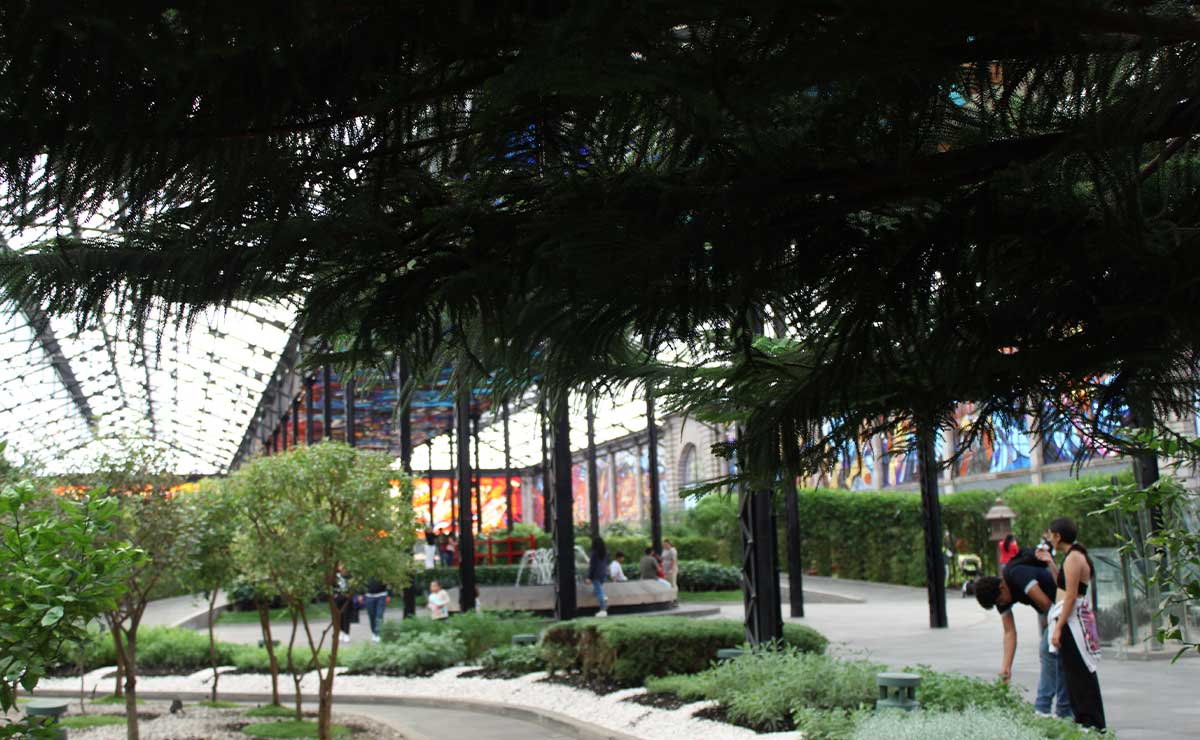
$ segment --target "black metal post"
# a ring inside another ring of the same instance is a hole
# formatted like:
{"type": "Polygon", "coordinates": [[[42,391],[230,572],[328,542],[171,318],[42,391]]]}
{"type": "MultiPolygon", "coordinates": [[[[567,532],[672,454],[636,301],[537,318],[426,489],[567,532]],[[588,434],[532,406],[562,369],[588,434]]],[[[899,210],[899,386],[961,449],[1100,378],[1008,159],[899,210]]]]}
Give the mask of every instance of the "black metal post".
{"type": "Polygon", "coordinates": [[[327,365],[322,366],[322,397],[323,439],[332,439],[332,434],[333,411],[332,408],[332,375],[331,368],[327,365]]]}
{"type": "MultiPolygon", "coordinates": [[[[457,476],[451,475],[449,480],[450,484],[450,496],[452,512],[451,521],[451,532],[455,534],[460,534],[458,527],[458,495],[457,476]]],[[[457,469],[457,457],[455,453],[455,429],[453,425],[448,429],[448,435],[451,461],[453,469],[457,469]]]]}
{"type": "Polygon", "coordinates": [[[288,429],[288,416],[285,412],[281,418],[278,433],[281,440],[281,450],[286,452],[288,447],[287,433],[288,429]]]}
{"type": "Polygon", "coordinates": [[[946,573],[943,549],[943,529],[938,488],[938,464],[935,448],[936,425],[926,422],[917,422],[916,427],[918,450],[918,461],[924,533],[927,590],[931,628],[944,628],[948,627],[945,582],[946,573]]]}
{"type": "Polygon", "coordinates": [[[428,506],[430,526],[432,530],[436,528],[434,493],[433,442],[433,438],[431,437],[427,442],[428,450],[428,472],[429,502],[428,506]]]}
{"type": "Polygon", "coordinates": [[[586,455],[588,474],[589,531],[593,539],[600,537],[598,474],[596,457],[595,434],[594,424],[595,420],[593,396],[589,389],[586,399],[586,424],[587,444],[586,455]]]}
{"type": "Polygon", "coordinates": [[[311,446],[314,442],[315,438],[314,423],[314,411],[315,379],[310,376],[305,380],[306,392],[305,415],[306,428],[305,433],[305,440],[306,446],[311,446]]]}
{"type": "Polygon", "coordinates": [[[409,371],[406,359],[402,353],[397,358],[397,391],[402,402],[398,410],[399,418],[398,430],[400,446],[400,458],[404,471],[411,476],[412,469],[413,443],[411,429],[410,404],[407,400],[403,400],[408,390],[409,380],[409,371]]]}
{"type": "Polygon", "coordinates": [[[507,399],[502,404],[503,434],[505,477],[506,515],[507,532],[511,535],[514,523],[513,518],[512,493],[512,469],[509,428],[509,411],[507,399]]]}
{"type": "Polygon", "coordinates": [[[355,425],[356,418],[355,397],[355,379],[351,376],[344,385],[346,440],[351,447],[355,447],[357,442],[357,435],[355,425]]]}
{"type": "Polygon", "coordinates": [[[479,416],[476,412],[471,416],[474,453],[473,488],[475,512],[475,534],[479,537],[482,533],[482,524],[483,512],[481,491],[482,483],[480,472],[480,447],[479,416]]]}
{"type": "MultiPolygon", "coordinates": [[[[739,521],[743,548],[742,575],[744,597],[746,640],[754,647],[782,639],[782,614],[777,561],[777,539],[772,498],[773,491],[768,487],[744,485],[739,492],[739,521]]],[[[740,459],[739,463],[744,469],[745,461],[740,459]]]]}
{"type": "Polygon", "coordinates": [[[647,494],[649,498],[650,508],[652,546],[657,554],[662,554],[662,520],[661,503],[659,494],[658,449],[658,433],[655,415],[655,405],[653,385],[648,381],[646,391],[646,407],[648,446],[648,474],[649,490],[647,494]]]}
{"type": "MultiPolygon", "coordinates": [[[[403,354],[398,353],[396,358],[397,386],[398,398],[401,402],[397,411],[399,415],[399,426],[398,430],[400,446],[400,455],[402,467],[405,473],[412,477],[412,456],[413,450],[411,432],[410,407],[404,399],[409,381],[408,367],[403,354]]],[[[403,614],[405,618],[416,616],[416,587],[411,581],[402,591],[403,614]]],[[[432,486],[430,486],[430,494],[432,503],[432,486]]]]}
{"type": "Polygon", "coordinates": [[[553,497],[554,511],[552,535],[556,551],[555,616],[559,621],[575,618],[577,607],[572,482],[572,464],[568,395],[566,391],[559,393],[553,406],[553,458],[554,478],[553,497]]]}
{"type": "Polygon", "coordinates": [[[476,600],[475,591],[476,583],[475,572],[474,539],[472,535],[471,508],[470,496],[472,475],[469,443],[470,433],[471,397],[469,389],[463,388],[458,391],[455,408],[455,421],[460,442],[458,446],[456,462],[456,474],[459,492],[462,497],[458,508],[460,536],[458,546],[460,561],[459,571],[460,579],[460,607],[463,613],[468,613],[474,610],[476,600]]]}
{"type": "Polygon", "coordinates": [[[549,434],[545,399],[543,395],[539,400],[539,410],[541,437],[542,462],[541,471],[543,483],[542,497],[543,501],[543,530],[549,533],[553,529],[552,525],[551,488],[551,479],[548,446],[547,442],[549,434]]]}
{"type": "Polygon", "coordinates": [[[300,399],[298,395],[293,401],[291,417],[292,421],[292,446],[295,447],[299,446],[299,430],[300,408],[300,399]]]}
{"type": "MultiPolygon", "coordinates": [[[[802,547],[802,538],[800,529],[797,486],[795,478],[785,471],[782,481],[782,490],[784,495],[786,526],[786,557],[788,568],[789,602],[791,618],[800,618],[804,616],[802,547]]],[[[796,440],[794,435],[788,433],[785,444],[796,445],[796,440]]]]}

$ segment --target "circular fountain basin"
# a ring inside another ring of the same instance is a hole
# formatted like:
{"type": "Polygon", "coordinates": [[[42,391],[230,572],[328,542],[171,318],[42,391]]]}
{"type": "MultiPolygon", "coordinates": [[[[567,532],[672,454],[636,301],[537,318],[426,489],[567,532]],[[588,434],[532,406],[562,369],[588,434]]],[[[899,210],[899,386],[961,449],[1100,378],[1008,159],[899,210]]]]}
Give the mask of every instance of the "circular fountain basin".
{"type": "MultiPolygon", "coordinates": [[[[620,613],[669,609],[676,598],[676,590],[660,580],[634,580],[623,582],[608,582],[604,587],[609,612],[620,613]]],[[[555,587],[551,585],[480,586],[480,604],[484,610],[506,610],[540,612],[553,612],[555,603],[555,587]]],[[[576,583],[576,597],[578,609],[584,613],[595,611],[599,606],[590,584],[576,583]]],[[[449,589],[451,611],[457,611],[460,603],[458,588],[449,589]]]]}

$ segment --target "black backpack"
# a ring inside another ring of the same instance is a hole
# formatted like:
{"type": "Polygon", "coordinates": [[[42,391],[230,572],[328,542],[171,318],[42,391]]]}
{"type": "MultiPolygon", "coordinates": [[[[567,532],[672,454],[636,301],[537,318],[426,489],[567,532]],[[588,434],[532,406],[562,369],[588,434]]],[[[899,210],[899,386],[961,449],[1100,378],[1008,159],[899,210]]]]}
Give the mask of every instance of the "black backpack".
{"type": "Polygon", "coordinates": [[[1004,570],[1017,566],[1030,566],[1046,568],[1049,564],[1037,558],[1036,548],[1020,548],[1017,553],[1004,565],[1004,570]]]}

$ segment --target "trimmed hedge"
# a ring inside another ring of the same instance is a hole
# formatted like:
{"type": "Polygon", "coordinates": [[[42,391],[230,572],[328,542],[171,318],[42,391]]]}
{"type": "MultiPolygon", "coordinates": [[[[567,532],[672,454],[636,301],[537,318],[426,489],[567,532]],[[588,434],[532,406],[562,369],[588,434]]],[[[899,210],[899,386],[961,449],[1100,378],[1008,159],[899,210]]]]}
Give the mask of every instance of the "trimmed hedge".
{"type": "MultiPolygon", "coordinates": [[[[696,620],[680,617],[642,617],[606,620],[591,618],[557,623],[548,627],[542,638],[543,654],[550,670],[579,670],[585,677],[630,686],[642,684],[648,677],[699,672],[709,667],[720,649],[742,646],[745,639],[744,626],[735,620],[696,620]]],[[[784,641],[803,653],[823,653],[828,641],[813,629],[800,625],[789,624],[784,627],[784,641]]]]}
{"type": "MultiPolygon", "coordinates": [[[[849,492],[840,490],[812,489],[799,492],[800,521],[803,527],[805,566],[820,575],[920,586],[924,585],[923,535],[919,493],[912,491],[849,492]]],[[[1107,485],[1107,476],[1091,477],[1039,485],[1019,484],[1000,491],[964,491],[942,495],[943,523],[954,541],[963,540],[965,550],[982,556],[986,572],[993,572],[998,568],[995,545],[990,540],[985,514],[999,496],[1015,513],[1014,532],[1021,545],[1032,546],[1037,542],[1043,529],[1057,516],[1073,517],[1081,528],[1081,539],[1090,547],[1115,546],[1115,522],[1109,515],[1093,514],[1111,498],[1106,491],[1087,491],[1089,487],[1107,485]]],[[[780,532],[781,556],[787,538],[780,532]]]]}
{"type": "Polygon", "coordinates": [[[678,585],[681,591],[697,592],[727,590],[737,589],[741,587],[741,571],[736,568],[701,560],[681,560],[679,564],[678,585]]]}
{"type": "Polygon", "coordinates": [[[344,662],[350,673],[398,676],[426,675],[457,664],[467,657],[467,648],[459,634],[452,629],[438,634],[429,633],[412,635],[410,639],[402,643],[371,643],[351,652],[344,662]]]}
{"type": "Polygon", "coordinates": [[[452,634],[464,644],[465,657],[474,661],[490,649],[510,644],[513,636],[517,634],[540,633],[548,620],[523,613],[483,612],[457,613],[445,620],[433,620],[425,617],[385,621],[381,629],[381,638],[384,644],[405,644],[423,635],[452,634]]]}

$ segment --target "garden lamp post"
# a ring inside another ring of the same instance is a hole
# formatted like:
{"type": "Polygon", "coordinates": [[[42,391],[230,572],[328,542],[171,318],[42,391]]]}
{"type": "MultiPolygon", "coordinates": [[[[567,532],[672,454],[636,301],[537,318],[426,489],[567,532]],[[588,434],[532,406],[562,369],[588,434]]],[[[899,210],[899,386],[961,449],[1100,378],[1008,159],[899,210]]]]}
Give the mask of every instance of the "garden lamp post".
{"type": "Polygon", "coordinates": [[[993,543],[1003,541],[1012,531],[1012,523],[1016,516],[1014,511],[1003,503],[1002,498],[997,498],[995,503],[985,515],[985,520],[988,521],[990,530],[989,538],[993,543]]]}

